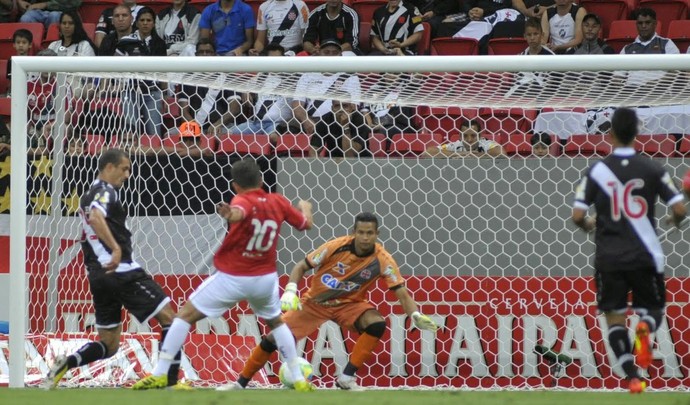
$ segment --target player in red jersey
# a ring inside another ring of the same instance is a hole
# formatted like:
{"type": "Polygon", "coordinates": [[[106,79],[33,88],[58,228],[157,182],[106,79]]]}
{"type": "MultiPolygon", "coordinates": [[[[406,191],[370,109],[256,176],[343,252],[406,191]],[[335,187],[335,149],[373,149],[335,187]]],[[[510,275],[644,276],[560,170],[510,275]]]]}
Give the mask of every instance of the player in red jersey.
{"type": "Polygon", "coordinates": [[[233,182],[232,186],[237,194],[229,204],[220,203],[217,212],[232,225],[214,257],[214,266],[218,271],[207,279],[194,291],[173,322],[160,352],[159,360],[152,374],[136,383],[132,389],[166,388],[167,384],[167,371],[176,353],[181,349],[192,324],[207,317],[219,317],[239,301],[246,300],[256,315],[264,319],[270,328],[280,351],[296,379],[295,386],[296,391],[311,391],[315,388],[303,378],[298,364],[294,337],[289,328],[282,321],[278,277],[276,270],[277,251],[276,247],[282,222],[286,222],[301,231],[312,228],[312,204],[304,200],[299,201],[297,210],[282,194],[266,193],[262,188],[263,183],[259,166],[252,160],[246,159],[234,164],[231,171],[233,182]]]}

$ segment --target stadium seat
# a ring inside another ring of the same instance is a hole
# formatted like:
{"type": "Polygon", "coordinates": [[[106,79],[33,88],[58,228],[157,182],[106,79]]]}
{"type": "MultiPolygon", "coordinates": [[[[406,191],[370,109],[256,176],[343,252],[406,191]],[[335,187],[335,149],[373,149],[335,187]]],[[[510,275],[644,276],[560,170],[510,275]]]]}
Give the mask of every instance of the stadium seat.
{"type": "Polygon", "coordinates": [[[678,154],[682,156],[686,156],[690,155],[690,138],[688,135],[684,135],[681,139],[677,141],[676,149],[678,154]]]}
{"type": "Polygon", "coordinates": [[[0,96],[4,96],[7,92],[10,85],[9,81],[7,78],[7,76],[8,60],[0,60],[0,96]]]}
{"type": "Polygon", "coordinates": [[[532,147],[530,141],[532,134],[530,133],[524,133],[520,132],[509,135],[507,140],[503,146],[504,150],[508,156],[518,155],[523,156],[528,156],[532,154],[532,147]]]}
{"type": "Polygon", "coordinates": [[[371,23],[373,21],[373,17],[375,10],[387,4],[386,0],[354,0],[352,4],[352,8],[357,12],[359,16],[360,22],[367,22],[371,23]]]}
{"type": "Polygon", "coordinates": [[[294,134],[285,133],[287,134],[280,135],[276,147],[276,155],[281,156],[286,156],[307,157],[310,149],[310,136],[304,133],[294,134]]]}
{"type": "Polygon", "coordinates": [[[35,53],[37,50],[41,49],[41,44],[44,33],[44,26],[40,23],[2,23],[0,26],[0,59],[6,60],[15,55],[15,51],[13,47],[13,42],[12,38],[15,31],[19,29],[27,29],[33,34],[33,50],[31,54],[35,53]]]}
{"type": "MultiPolygon", "coordinates": [[[[319,6],[325,4],[325,1],[321,0],[304,0],[304,2],[307,6],[310,11],[310,12],[319,6]]],[[[360,21],[361,22],[362,22],[361,18],[360,21]]]]}
{"type": "Polygon", "coordinates": [[[139,138],[139,145],[143,147],[159,147],[162,145],[162,141],[160,137],[161,136],[153,135],[148,135],[142,134],[139,138]]]}
{"type": "Polygon", "coordinates": [[[431,55],[478,55],[479,44],[477,39],[471,38],[458,38],[445,37],[441,38],[436,38],[431,41],[431,55]]]}
{"type": "Polygon", "coordinates": [[[601,31],[605,39],[608,35],[610,26],[613,21],[626,19],[630,11],[627,0],[580,0],[579,5],[584,7],[588,13],[593,13],[598,15],[602,22],[602,27],[601,31]]]}
{"type": "Polygon", "coordinates": [[[568,138],[564,150],[565,155],[576,157],[606,156],[612,152],[612,146],[607,136],[599,135],[577,134],[579,135],[572,135],[568,138]]]}
{"type": "Polygon", "coordinates": [[[85,23],[96,24],[104,10],[115,6],[121,3],[120,1],[114,0],[83,0],[79,9],[79,13],[82,19],[82,22],[85,23]]]}
{"type": "Polygon", "coordinates": [[[387,157],[389,154],[389,148],[391,141],[387,139],[385,134],[376,133],[372,133],[368,140],[368,148],[373,157],[387,157]]]}
{"type": "Polygon", "coordinates": [[[521,37],[516,37],[512,38],[496,38],[489,40],[489,55],[517,55],[524,51],[528,47],[527,43],[525,39],[521,37]]]}
{"type": "Polygon", "coordinates": [[[640,7],[647,7],[652,9],[656,12],[658,24],[660,24],[667,29],[665,30],[656,30],[662,36],[667,36],[667,33],[670,22],[674,20],[680,20],[686,18],[688,11],[688,5],[686,0],[641,0],[639,4],[640,7]]]}
{"type": "Polygon", "coordinates": [[[245,155],[249,154],[258,156],[271,154],[271,148],[270,140],[268,135],[252,135],[228,134],[221,137],[219,145],[218,152],[223,152],[229,154],[234,154],[245,155]]]}
{"type": "Polygon", "coordinates": [[[653,157],[672,157],[675,153],[675,138],[664,134],[659,135],[637,135],[635,142],[635,148],[638,152],[646,154],[653,157]]]}
{"type": "Polygon", "coordinates": [[[507,109],[501,108],[480,108],[478,115],[485,133],[495,135],[501,134],[506,137],[511,134],[519,132],[528,133],[532,128],[532,124],[537,116],[538,111],[533,109],[511,108],[507,109]]]}
{"type": "Polygon", "coordinates": [[[95,134],[84,134],[85,147],[86,153],[90,155],[99,155],[102,149],[105,145],[105,137],[101,135],[95,134]]]}
{"type": "MultiPolygon", "coordinates": [[[[143,6],[149,7],[153,9],[157,14],[165,8],[172,5],[172,0],[137,0],[137,4],[143,6]]],[[[256,20],[256,13],[255,18],[256,20]]]]}
{"type": "MultiPolygon", "coordinates": [[[[616,20],[618,21],[613,21],[610,27],[609,35],[606,41],[609,46],[610,46],[618,53],[628,44],[632,43],[636,38],[638,34],[635,20],[616,20]]],[[[662,27],[662,23],[658,20],[657,24],[656,33],[660,35],[662,27]]]]}
{"type": "MultiPolygon", "coordinates": [[[[49,27],[46,33],[45,38],[42,42],[42,47],[47,48],[51,42],[59,40],[59,24],[56,23],[49,26],[49,27]]],[[[95,37],[96,24],[92,23],[83,23],[83,27],[88,37],[93,41],[95,37]]]]}
{"type": "Polygon", "coordinates": [[[446,107],[438,107],[418,106],[416,115],[420,118],[420,122],[414,122],[418,127],[423,129],[428,132],[442,134],[446,140],[453,133],[458,133],[460,126],[462,120],[471,120],[477,118],[478,114],[478,109],[474,108],[446,107]]]}
{"type": "Polygon", "coordinates": [[[10,117],[11,115],[11,98],[7,97],[0,97],[0,115],[10,117]]]}
{"type": "Polygon", "coordinates": [[[417,51],[418,55],[428,55],[430,50],[431,34],[431,27],[429,23],[423,21],[422,25],[424,28],[421,38],[417,45],[417,51]]]}
{"type": "Polygon", "coordinates": [[[667,34],[668,38],[672,39],[673,41],[678,47],[681,53],[686,53],[687,50],[690,44],[690,21],[686,20],[675,20],[670,22],[669,27],[667,34]]]}
{"type": "MultiPolygon", "coordinates": [[[[161,140],[161,145],[164,147],[173,147],[177,146],[180,142],[181,138],[179,134],[174,134],[176,135],[169,135],[161,140]]],[[[149,137],[152,135],[145,135],[145,137],[149,137]]]]}
{"type": "Polygon", "coordinates": [[[371,51],[372,47],[370,34],[371,32],[371,22],[360,21],[359,28],[359,34],[358,38],[359,42],[359,48],[364,54],[368,54],[371,51]]]}
{"type": "Polygon", "coordinates": [[[402,134],[397,134],[392,137],[391,154],[394,156],[404,157],[413,156],[417,156],[425,152],[428,146],[433,146],[441,144],[444,138],[442,134],[430,133],[400,133],[402,134]]]}

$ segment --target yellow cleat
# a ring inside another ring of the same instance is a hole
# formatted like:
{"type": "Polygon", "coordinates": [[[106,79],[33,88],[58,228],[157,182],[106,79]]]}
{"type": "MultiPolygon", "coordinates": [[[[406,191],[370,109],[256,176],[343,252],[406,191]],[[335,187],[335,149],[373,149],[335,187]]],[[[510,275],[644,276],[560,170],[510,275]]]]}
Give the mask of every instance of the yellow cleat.
{"type": "Polygon", "coordinates": [[[312,392],[316,390],[316,388],[313,384],[308,381],[304,380],[300,381],[295,381],[294,386],[295,391],[300,392],[312,392]]]}
{"type": "Polygon", "coordinates": [[[57,357],[48,374],[45,378],[42,386],[46,389],[55,389],[62,378],[68,370],[67,358],[64,356],[57,357]]]}
{"type": "Polygon", "coordinates": [[[174,385],[167,387],[168,390],[177,391],[194,391],[194,388],[189,385],[188,383],[183,382],[179,382],[174,385]]]}
{"type": "Polygon", "coordinates": [[[158,376],[150,375],[140,380],[131,387],[135,390],[162,389],[167,387],[167,379],[168,381],[167,375],[158,376]]]}

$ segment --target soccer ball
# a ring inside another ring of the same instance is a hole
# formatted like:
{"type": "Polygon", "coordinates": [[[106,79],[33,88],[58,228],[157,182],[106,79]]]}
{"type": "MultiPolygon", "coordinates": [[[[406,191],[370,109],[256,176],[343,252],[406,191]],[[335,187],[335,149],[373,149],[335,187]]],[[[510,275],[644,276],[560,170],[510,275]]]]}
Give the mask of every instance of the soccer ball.
{"type": "MultiPolygon", "coordinates": [[[[287,364],[287,362],[283,362],[279,370],[279,378],[281,383],[287,388],[294,389],[294,380],[287,364]]],[[[313,369],[311,364],[305,359],[301,357],[297,359],[301,370],[305,380],[310,381],[313,376],[313,369]]]]}
{"type": "Polygon", "coordinates": [[[685,175],[682,182],[682,186],[683,190],[690,199],[690,169],[685,175]]]}

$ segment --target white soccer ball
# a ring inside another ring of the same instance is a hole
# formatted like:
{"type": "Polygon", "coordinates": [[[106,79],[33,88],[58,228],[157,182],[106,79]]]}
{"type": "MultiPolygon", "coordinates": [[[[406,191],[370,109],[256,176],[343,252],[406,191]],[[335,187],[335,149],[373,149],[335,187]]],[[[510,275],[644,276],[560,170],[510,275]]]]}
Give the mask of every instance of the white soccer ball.
{"type": "MultiPolygon", "coordinates": [[[[283,362],[279,370],[279,378],[281,383],[287,388],[294,389],[294,379],[287,364],[287,362],[283,362]]],[[[313,376],[313,369],[311,364],[302,357],[298,358],[299,366],[301,370],[305,380],[310,381],[313,376]]]]}

